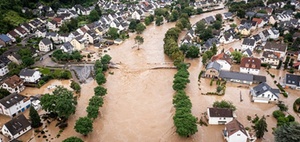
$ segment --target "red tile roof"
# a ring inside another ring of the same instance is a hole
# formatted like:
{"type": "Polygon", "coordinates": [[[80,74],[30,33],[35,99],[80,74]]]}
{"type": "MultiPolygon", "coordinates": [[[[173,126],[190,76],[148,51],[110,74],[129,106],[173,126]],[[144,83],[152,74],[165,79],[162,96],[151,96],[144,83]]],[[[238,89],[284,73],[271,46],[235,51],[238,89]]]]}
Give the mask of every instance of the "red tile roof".
{"type": "Polygon", "coordinates": [[[243,58],[242,58],[241,62],[240,67],[249,68],[256,69],[260,69],[261,65],[261,60],[257,58],[251,57],[245,57],[243,58]]]}

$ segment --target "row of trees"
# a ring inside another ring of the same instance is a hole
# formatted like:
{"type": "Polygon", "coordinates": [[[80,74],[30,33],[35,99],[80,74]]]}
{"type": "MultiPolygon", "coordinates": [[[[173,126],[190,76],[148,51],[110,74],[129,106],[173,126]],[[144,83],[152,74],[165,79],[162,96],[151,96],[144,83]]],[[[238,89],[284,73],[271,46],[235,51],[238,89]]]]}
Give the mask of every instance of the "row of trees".
{"type": "Polygon", "coordinates": [[[173,89],[177,92],[176,93],[173,98],[173,104],[176,110],[175,111],[175,115],[173,116],[174,124],[175,125],[177,134],[184,137],[188,137],[194,134],[198,131],[197,126],[197,118],[193,116],[191,112],[192,104],[189,98],[186,94],[184,90],[185,89],[187,84],[190,82],[189,77],[189,73],[187,69],[187,64],[183,63],[182,63],[178,66],[178,70],[174,77],[173,85],[173,89]]]}
{"type": "Polygon", "coordinates": [[[215,55],[216,55],[217,51],[218,51],[217,47],[214,43],[213,46],[210,50],[208,50],[202,54],[202,64],[205,65],[208,61],[209,60],[215,55]]]}
{"type": "Polygon", "coordinates": [[[83,57],[80,53],[79,51],[74,51],[71,53],[67,53],[63,52],[60,48],[59,50],[57,50],[52,53],[52,57],[56,59],[58,61],[81,61],[81,60],[83,57]]]}
{"type": "Polygon", "coordinates": [[[98,86],[94,88],[94,95],[93,97],[89,99],[89,104],[86,109],[87,114],[88,115],[84,117],[80,117],[76,122],[74,127],[75,131],[86,136],[87,135],[91,132],[93,131],[93,120],[95,120],[98,116],[100,107],[104,106],[103,105],[103,95],[104,97],[107,93],[107,89],[102,86],[100,86],[107,82],[104,74],[108,69],[108,65],[110,62],[111,58],[109,55],[105,55],[100,59],[102,60],[97,60],[95,64],[96,81],[98,85],[98,86]]]}
{"type": "Polygon", "coordinates": [[[132,21],[131,19],[128,29],[133,32],[135,31],[138,33],[136,34],[141,34],[146,28],[146,26],[138,20],[134,19],[132,21]]]}

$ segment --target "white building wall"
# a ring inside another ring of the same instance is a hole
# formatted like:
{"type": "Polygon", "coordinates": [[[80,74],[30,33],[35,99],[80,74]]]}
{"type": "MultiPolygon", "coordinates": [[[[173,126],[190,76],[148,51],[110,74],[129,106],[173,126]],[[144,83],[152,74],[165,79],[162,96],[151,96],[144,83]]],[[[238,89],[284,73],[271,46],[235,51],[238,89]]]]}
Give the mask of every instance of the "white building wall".
{"type": "Polygon", "coordinates": [[[223,60],[217,60],[215,61],[221,65],[221,70],[231,71],[230,70],[231,66],[227,61],[223,60]]]}
{"type": "Polygon", "coordinates": [[[254,69],[248,68],[240,67],[240,72],[245,73],[253,74],[258,75],[259,74],[259,70],[258,69],[254,69]]]}
{"type": "Polygon", "coordinates": [[[230,136],[228,137],[227,141],[230,142],[247,142],[247,138],[248,138],[244,133],[239,130],[240,131],[238,131],[230,136]]]}
{"type": "Polygon", "coordinates": [[[2,68],[0,68],[0,76],[4,76],[5,75],[9,72],[8,67],[7,65],[2,68]]]}

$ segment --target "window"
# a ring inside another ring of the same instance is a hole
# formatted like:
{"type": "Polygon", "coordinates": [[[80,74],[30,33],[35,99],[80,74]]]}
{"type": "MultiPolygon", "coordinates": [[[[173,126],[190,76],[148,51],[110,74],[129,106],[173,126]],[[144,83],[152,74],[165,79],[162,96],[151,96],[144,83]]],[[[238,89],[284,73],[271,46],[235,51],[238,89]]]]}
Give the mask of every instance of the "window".
{"type": "Polygon", "coordinates": [[[240,134],[237,134],[237,136],[240,136],[240,134]]]}

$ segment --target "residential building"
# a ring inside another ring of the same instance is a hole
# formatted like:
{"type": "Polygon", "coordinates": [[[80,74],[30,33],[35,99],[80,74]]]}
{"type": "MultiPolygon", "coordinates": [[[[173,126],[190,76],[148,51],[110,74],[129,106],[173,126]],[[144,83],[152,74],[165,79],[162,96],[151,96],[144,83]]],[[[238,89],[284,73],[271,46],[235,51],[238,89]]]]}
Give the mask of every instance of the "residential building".
{"type": "Polygon", "coordinates": [[[257,83],[266,82],[266,77],[264,76],[256,75],[245,73],[236,72],[226,71],[221,70],[219,74],[219,78],[223,79],[227,81],[238,83],[248,84],[252,85],[250,84],[257,83]]]}
{"type": "Polygon", "coordinates": [[[279,89],[274,89],[270,87],[267,83],[263,82],[256,86],[251,89],[250,92],[252,97],[252,101],[256,102],[265,103],[273,102],[278,101],[280,92],[279,89]]]}
{"type": "Polygon", "coordinates": [[[287,86],[294,89],[300,89],[300,75],[286,74],[286,76],[284,80],[285,80],[285,86],[287,86]]]}
{"type": "Polygon", "coordinates": [[[275,40],[279,38],[280,32],[279,34],[279,30],[278,30],[274,27],[273,27],[267,31],[270,33],[269,39],[270,38],[271,39],[275,39],[275,40]]]}
{"type": "Polygon", "coordinates": [[[0,47],[1,45],[4,46],[11,45],[12,41],[7,35],[3,34],[1,34],[0,37],[0,47]]]}
{"type": "Polygon", "coordinates": [[[232,60],[229,55],[228,55],[223,52],[219,54],[212,57],[211,61],[214,62],[214,61],[218,62],[221,66],[221,70],[225,70],[229,71],[231,67],[232,61],[232,60]]]}
{"type": "Polygon", "coordinates": [[[259,74],[259,73],[261,66],[261,60],[257,58],[251,57],[245,57],[241,59],[240,70],[240,72],[244,73],[255,74],[255,75],[259,74]]]}
{"type": "Polygon", "coordinates": [[[249,48],[247,49],[243,52],[242,51],[243,56],[247,57],[251,57],[252,56],[252,52],[249,48]]]}
{"type": "Polygon", "coordinates": [[[39,50],[43,52],[48,52],[52,50],[53,50],[53,45],[51,41],[52,40],[50,40],[46,38],[45,38],[41,40],[39,44],[39,50]]]}
{"type": "Polygon", "coordinates": [[[248,38],[244,38],[243,42],[242,43],[242,48],[241,46],[242,50],[243,51],[244,51],[248,49],[251,49],[249,50],[253,51],[256,45],[256,43],[254,39],[248,38]]]}
{"type": "Polygon", "coordinates": [[[15,29],[14,30],[19,36],[21,38],[25,37],[27,35],[27,31],[20,26],[15,29]]]}
{"type": "Polygon", "coordinates": [[[232,110],[227,108],[216,108],[212,107],[214,108],[209,108],[207,109],[208,123],[211,124],[217,125],[220,124],[226,124],[234,119],[234,115],[232,110]]]}
{"type": "Polygon", "coordinates": [[[263,54],[263,63],[267,63],[269,64],[274,68],[276,68],[278,65],[281,59],[280,58],[280,53],[276,52],[268,51],[264,51],[263,54]]]}
{"type": "Polygon", "coordinates": [[[4,136],[6,136],[12,141],[16,139],[27,132],[32,128],[30,123],[23,114],[22,114],[15,118],[14,118],[8,122],[4,124],[1,130],[4,136]]]}
{"type": "Polygon", "coordinates": [[[38,71],[30,69],[24,68],[26,69],[22,69],[19,74],[20,78],[24,80],[24,82],[33,83],[37,83],[41,77],[41,75],[42,75],[40,71],[38,71]]]}
{"type": "Polygon", "coordinates": [[[31,103],[30,98],[27,97],[19,94],[20,93],[13,93],[5,97],[0,100],[0,114],[6,115],[12,117],[14,117],[19,114],[23,112],[27,109],[29,108],[31,103]]]}
{"type": "Polygon", "coordinates": [[[233,119],[233,120],[226,124],[225,125],[225,130],[224,128],[223,133],[224,139],[228,142],[251,142],[255,139],[251,139],[251,138],[248,132],[244,127],[237,119],[233,119]]]}
{"type": "Polygon", "coordinates": [[[206,67],[205,75],[204,76],[208,78],[218,78],[219,76],[219,72],[221,69],[221,65],[217,62],[210,62],[206,67]]]}
{"type": "Polygon", "coordinates": [[[227,12],[223,14],[223,19],[225,20],[229,20],[233,19],[233,13],[229,12],[227,12]]]}
{"type": "Polygon", "coordinates": [[[47,29],[42,27],[41,27],[37,28],[37,30],[35,32],[35,36],[37,37],[41,37],[45,38],[47,31],[47,29]]]}
{"type": "Polygon", "coordinates": [[[276,52],[280,53],[280,58],[284,58],[287,50],[287,45],[285,44],[273,42],[267,42],[264,48],[264,51],[269,51],[276,52]]]}
{"type": "Polygon", "coordinates": [[[74,47],[70,42],[66,42],[59,48],[62,50],[67,53],[72,53],[74,51],[74,47]]]}
{"type": "Polygon", "coordinates": [[[25,89],[25,86],[23,85],[24,81],[16,75],[12,76],[6,79],[2,82],[1,83],[1,88],[5,89],[11,93],[19,93],[25,89]]]}
{"type": "Polygon", "coordinates": [[[263,19],[259,18],[253,18],[252,21],[254,21],[258,24],[257,25],[258,28],[262,28],[264,25],[263,19]]]}
{"type": "Polygon", "coordinates": [[[10,61],[15,63],[19,65],[22,64],[22,60],[20,55],[17,53],[12,53],[8,55],[7,56],[7,57],[10,61]]]}
{"type": "Polygon", "coordinates": [[[0,76],[4,76],[5,75],[9,72],[8,65],[8,64],[0,60],[0,76]]]}
{"type": "Polygon", "coordinates": [[[85,48],[86,42],[87,42],[83,35],[79,36],[71,40],[70,42],[73,46],[75,49],[76,50],[80,51],[85,48]]]}

